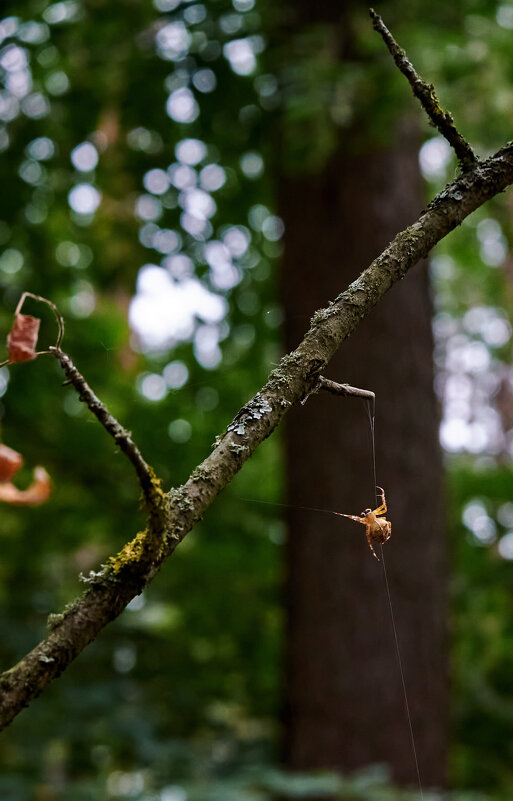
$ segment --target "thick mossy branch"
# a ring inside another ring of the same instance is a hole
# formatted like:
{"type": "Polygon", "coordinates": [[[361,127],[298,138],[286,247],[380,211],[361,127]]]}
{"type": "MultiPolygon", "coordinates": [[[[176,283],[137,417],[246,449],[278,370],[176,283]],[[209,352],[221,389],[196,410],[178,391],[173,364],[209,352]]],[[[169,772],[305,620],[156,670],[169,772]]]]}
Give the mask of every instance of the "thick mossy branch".
{"type": "Polygon", "coordinates": [[[310,328],[297,349],[284,357],[270,375],[266,384],[239,412],[222,436],[218,437],[213,451],[193,472],[185,485],[164,494],[130,437],[109,414],[62,351],[55,354],[66,373],[89,407],[129,456],[140,474],[154,503],[148,529],[140,533],[100,570],[89,577],[87,591],[58,615],[50,617],[50,635],[13,667],[0,675],[0,728],[4,728],[68,666],[108,623],[119,615],[134,596],[140,593],[185,536],[258,447],[275,429],[288,409],[306,397],[318,384],[320,375],[342,342],[347,339],[393,284],[403,278],[409,269],[423,259],[436,244],[476,209],[513,183],[513,143],[509,143],[489,160],[477,163],[441,192],[415,222],[397,235],[389,245],[353,283],[327,306],[313,316],[310,328]]]}
{"type": "Polygon", "coordinates": [[[455,126],[452,115],[442,109],[435,92],[434,86],[423,81],[409,60],[404,50],[399,46],[379,15],[371,8],[369,12],[372,19],[374,28],[382,37],[397,66],[409,82],[414,95],[418,98],[433,124],[446,139],[454,150],[463,169],[469,169],[476,163],[477,159],[470,145],[459,132],[455,126]]]}

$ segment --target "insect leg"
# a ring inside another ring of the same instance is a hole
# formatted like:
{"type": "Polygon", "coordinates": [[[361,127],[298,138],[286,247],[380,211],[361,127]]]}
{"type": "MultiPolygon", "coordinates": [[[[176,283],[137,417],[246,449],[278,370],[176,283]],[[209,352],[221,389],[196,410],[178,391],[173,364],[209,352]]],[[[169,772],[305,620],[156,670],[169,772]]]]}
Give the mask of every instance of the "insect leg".
{"type": "Polygon", "coordinates": [[[374,549],[372,542],[371,531],[370,526],[367,526],[366,531],[366,536],[368,544],[371,550],[373,555],[377,560],[378,562],[381,561],[377,555],[374,549]]]}
{"type": "Polygon", "coordinates": [[[387,511],[387,506],[386,502],[385,495],[383,488],[378,486],[377,489],[380,490],[382,503],[375,511],[374,509],[374,514],[379,515],[385,514],[387,511]]]}
{"type": "Polygon", "coordinates": [[[364,518],[357,516],[349,515],[337,512],[331,512],[334,514],[338,516],[342,516],[357,522],[361,523],[366,524],[366,522],[364,518]]]}

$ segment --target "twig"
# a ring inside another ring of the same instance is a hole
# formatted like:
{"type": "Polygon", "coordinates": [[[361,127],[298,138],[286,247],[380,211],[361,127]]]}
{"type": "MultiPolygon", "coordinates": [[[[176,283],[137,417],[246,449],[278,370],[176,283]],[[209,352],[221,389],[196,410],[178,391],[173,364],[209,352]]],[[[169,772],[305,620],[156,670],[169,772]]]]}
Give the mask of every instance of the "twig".
{"type": "MultiPolygon", "coordinates": [[[[34,356],[49,354],[55,356],[60,363],[66,375],[65,385],[72,385],[78,393],[80,400],[84,402],[112,437],[134,466],[145,498],[152,512],[159,512],[160,497],[155,494],[154,474],[150,466],[146,463],[128,431],[109,413],[105,406],[93,392],[68,355],[62,350],[61,346],[64,333],[64,320],[56,305],[46,298],[29,292],[23,292],[14,313],[15,317],[19,315],[25,301],[28,297],[45,304],[51,308],[57,321],[58,329],[56,344],[43,351],[36,351],[34,356]]],[[[9,359],[0,366],[11,363],[9,359]]]]}
{"type": "Polygon", "coordinates": [[[66,384],[72,385],[78,393],[80,400],[84,402],[111,436],[133,465],[137,474],[140,484],[146,499],[150,504],[154,504],[153,489],[153,472],[151,468],[146,462],[130,434],[111,414],[89,386],[70,358],[60,347],[52,346],[48,352],[58,360],[66,376],[66,384]]]}
{"type": "Polygon", "coordinates": [[[380,15],[371,8],[369,12],[372,19],[374,28],[382,37],[399,70],[403,73],[409,82],[414,94],[418,99],[434,125],[447,140],[454,150],[463,169],[469,169],[477,163],[477,158],[470,145],[459,132],[455,126],[451,113],[443,110],[440,105],[433,85],[422,80],[409,60],[405,52],[398,44],[384,23],[380,15]]]}
{"type": "MultiPolygon", "coordinates": [[[[55,347],[60,348],[64,334],[64,320],[55,304],[49,300],[43,297],[27,291],[22,293],[14,313],[15,318],[19,315],[26,299],[29,297],[50,307],[53,312],[57,322],[58,328],[58,332],[56,340],[55,347]]],[[[34,358],[38,356],[50,353],[50,350],[35,351],[32,357],[34,358]]],[[[8,365],[12,363],[10,357],[0,363],[0,368],[8,365]]]]}
{"type": "MultiPolygon", "coordinates": [[[[20,313],[26,298],[29,297],[50,307],[53,312],[57,322],[58,328],[58,333],[55,345],[55,348],[60,348],[64,334],[64,320],[57,307],[55,304],[46,298],[27,291],[22,294],[16,308],[14,313],[15,317],[20,313]]],[[[52,352],[49,350],[45,351],[38,351],[35,355],[40,355],[52,352]]]]}
{"type": "Polygon", "coordinates": [[[319,376],[317,383],[313,388],[312,392],[326,391],[332,394],[345,397],[356,397],[371,400],[375,400],[375,393],[369,390],[357,388],[347,384],[341,384],[328,379],[323,376],[319,376]]]}

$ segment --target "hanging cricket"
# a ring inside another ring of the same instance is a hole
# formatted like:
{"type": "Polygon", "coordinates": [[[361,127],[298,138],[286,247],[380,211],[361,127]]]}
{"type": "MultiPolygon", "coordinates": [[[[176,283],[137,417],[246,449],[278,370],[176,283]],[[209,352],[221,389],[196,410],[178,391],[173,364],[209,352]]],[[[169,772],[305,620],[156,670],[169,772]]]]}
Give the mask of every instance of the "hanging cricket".
{"type": "Polygon", "coordinates": [[[363,511],[360,516],[356,516],[335,512],[334,514],[345,517],[362,524],[366,525],[366,537],[370,548],[375,558],[380,561],[373,547],[373,543],[384,544],[391,536],[391,523],[381,516],[387,513],[387,509],[384,488],[377,487],[381,494],[381,505],[372,511],[369,507],[363,511]]]}

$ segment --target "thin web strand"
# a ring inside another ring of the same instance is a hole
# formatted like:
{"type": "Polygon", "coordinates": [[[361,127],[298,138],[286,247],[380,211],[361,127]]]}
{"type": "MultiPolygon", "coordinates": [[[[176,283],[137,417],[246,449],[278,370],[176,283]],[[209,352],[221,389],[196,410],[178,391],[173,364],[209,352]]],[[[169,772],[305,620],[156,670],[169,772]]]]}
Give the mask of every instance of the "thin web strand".
{"type": "Polygon", "coordinates": [[[373,470],[373,490],[375,497],[376,505],[378,502],[378,496],[376,482],[377,484],[376,471],[375,435],[375,397],[366,401],[366,405],[369,421],[371,437],[371,446],[373,470]]]}
{"type": "MultiPolygon", "coordinates": [[[[391,622],[393,630],[396,653],[399,669],[405,705],[409,728],[415,767],[417,776],[421,801],[424,801],[423,791],[414,732],[410,710],[398,637],[385,562],[382,544],[380,542],[381,556],[381,561],[383,565],[383,572],[391,622]]],[[[371,437],[371,448],[373,472],[373,485],[377,504],[378,502],[376,467],[375,434],[375,399],[365,401],[368,415],[371,437]]],[[[241,498],[241,500],[268,505],[299,509],[338,515],[341,514],[332,510],[303,506],[290,505],[245,498],[241,498]]]]}
{"type": "MultiPolygon", "coordinates": [[[[424,799],[415,739],[407,692],[402,660],[399,644],[395,619],[387,573],[382,543],[380,543],[381,559],[387,598],[394,637],[397,658],[402,686],[410,734],[414,760],[418,782],[421,801],[424,799]]],[[[372,449],[372,458],[374,490],[376,494],[376,503],[378,500],[376,470],[375,427],[375,398],[366,402],[371,435],[372,449]]]]}
{"type": "Polygon", "coordinates": [[[398,638],[391,596],[383,551],[383,545],[380,544],[384,578],[389,608],[393,631],[397,658],[400,674],[404,698],[410,733],[412,747],[420,794],[421,801],[423,801],[423,791],[414,733],[407,693],[403,667],[398,638]]]}

